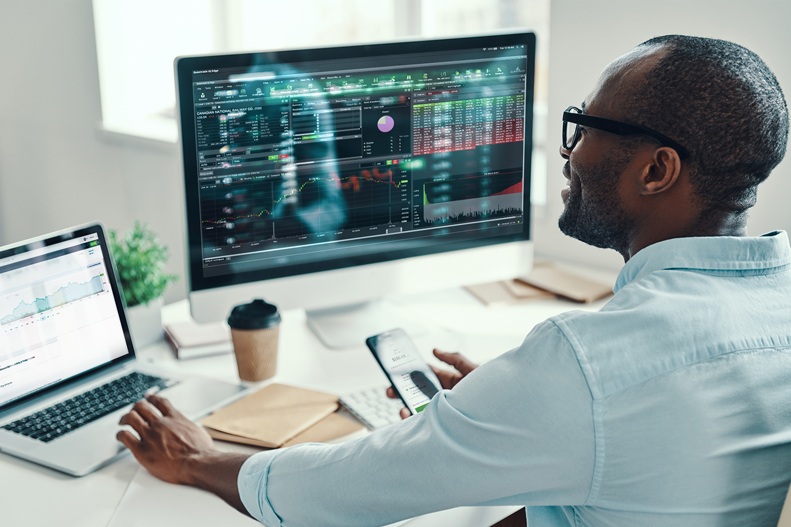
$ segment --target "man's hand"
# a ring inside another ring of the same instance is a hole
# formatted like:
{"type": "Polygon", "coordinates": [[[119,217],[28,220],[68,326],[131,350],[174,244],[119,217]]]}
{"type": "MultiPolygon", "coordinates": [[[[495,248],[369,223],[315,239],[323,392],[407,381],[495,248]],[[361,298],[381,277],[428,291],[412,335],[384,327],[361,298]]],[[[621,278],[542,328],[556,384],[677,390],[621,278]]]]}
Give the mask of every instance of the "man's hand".
{"type": "Polygon", "coordinates": [[[122,417],[119,424],[132,426],[141,439],[136,438],[132,433],[126,430],[119,431],[116,438],[128,448],[139,462],[153,475],[167,482],[178,484],[192,484],[189,472],[189,463],[206,457],[215,450],[212,439],[205,430],[189,420],[174,408],[168,400],[151,394],[148,400],[144,399],[136,403],[131,411],[122,417]]]}
{"type": "Polygon", "coordinates": [[[212,439],[205,430],[177,411],[167,399],[150,394],[146,399],[137,402],[129,413],[122,417],[118,424],[131,426],[138,433],[139,439],[127,430],[120,430],[115,437],[128,448],[139,462],[153,475],[169,483],[191,485],[213,492],[241,512],[248,514],[238,494],[237,475],[248,455],[225,453],[215,449],[212,439]]]}
{"type": "MultiPolygon", "coordinates": [[[[434,349],[433,352],[438,359],[454,367],[457,371],[452,371],[442,370],[429,365],[439,379],[443,389],[451,389],[461,380],[478,367],[478,365],[472,362],[457,352],[449,353],[434,349]]],[[[398,395],[392,387],[388,387],[386,393],[389,398],[399,399],[398,395]]],[[[401,408],[400,413],[401,418],[405,419],[411,415],[410,411],[406,408],[401,408]]]]}

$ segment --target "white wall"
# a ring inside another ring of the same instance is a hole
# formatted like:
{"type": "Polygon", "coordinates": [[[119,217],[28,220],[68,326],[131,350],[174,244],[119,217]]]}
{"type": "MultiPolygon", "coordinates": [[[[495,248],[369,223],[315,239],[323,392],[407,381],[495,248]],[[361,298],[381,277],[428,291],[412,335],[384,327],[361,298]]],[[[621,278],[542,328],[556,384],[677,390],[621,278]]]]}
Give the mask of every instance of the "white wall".
{"type": "MultiPolygon", "coordinates": [[[[551,0],[549,65],[548,134],[550,145],[554,137],[558,148],[560,143],[562,111],[571,104],[579,105],[592,87],[606,64],[638,44],[655,36],[667,34],[683,34],[724,39],[738,43],[757,53],[774,72],[791,104],[791,32],[788,25],[791,20],[791,0],[551,0]]],[[[591,247],[562,235],[557,228],[557,220],[563,208],[560,192],[566,182],[561,173],[563,161],[559,155],[550,155],[548,166],[548,194],[546,216],[535,219],[533,230],[537,248],[543,255],[618,268],[624,263],[616,252],[591,247]]],[[[759,189],[757,205],[753,208],[748,225],[749,234],[755,235],[778,229],[791,230],[791,207],[788,203],[791,192],[791,152],[759,189]]]]}
{"type": "MultiPolygon", "coordinates": [[[[111,144],[97,136],[96,123],[101,120],[98,77],[91,0],[0,0],[0,188],[0,245],[89,221],[100,220],[108,227],[125,230],[137,219],[148,221],[170,248],[172,257],[167,269],[183,275],[181,181],[176,148],[172,146],[137,146],[111,144]]],[[[168,302],[185,296],[185,284],[183,278],[165,294],[168,302]]]]}
{"type": "MultiPolygon", "coordinates": [[[[70,225],[99,219],[111,228],[128,229],[135,218],[148,221],[171,248],[170,271],[183,274],[183,212],[178,158],[175,147],[109,143],[96,135],[95,126],[101,117],[91,0],[0,0],[0,233],[0,244],[30,237],[70,225]]],[[[560,114],[565,107],[581,101],[607,63],[640,42],[657,35],[675,32],[730,39],[756,51],[772,68],[791,99],[791,33],[787,29],[791,13],[790,1],[616,0],[552,0],[549,111],[549,138],[560,138],[560,114]]],[[[557,228],[557,219],[562,209],[559,193],[563,185],[561,157],[550,155],[547,212],[535,220],[533,228],[539,254],[616,268],[623,264],[617,253],[592,248],[562,235],[557,228]]],[[[791,230],[791,208],[786,204],[791,193],[791,159],[787,159],[760,188],[759,199],[748,225],[754,235],[777,228],[791,230]]],[[[185,296],[184,278],[165,295],[168,302],[185,296]]]]}

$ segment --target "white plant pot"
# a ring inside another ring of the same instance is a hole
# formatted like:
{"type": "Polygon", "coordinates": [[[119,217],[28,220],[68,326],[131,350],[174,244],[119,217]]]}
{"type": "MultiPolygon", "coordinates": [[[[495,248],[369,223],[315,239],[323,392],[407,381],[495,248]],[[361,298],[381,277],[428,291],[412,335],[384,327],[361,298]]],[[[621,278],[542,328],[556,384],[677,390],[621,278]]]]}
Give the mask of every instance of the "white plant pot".
{"type": "Polygon", "coordinates": [[[127,309],[127,318],[135,349],[138,351],[142,348],[163,339],[163,329],[161,319],[162,296],[151,301],[147,304],[138,305],[127,309]]]}

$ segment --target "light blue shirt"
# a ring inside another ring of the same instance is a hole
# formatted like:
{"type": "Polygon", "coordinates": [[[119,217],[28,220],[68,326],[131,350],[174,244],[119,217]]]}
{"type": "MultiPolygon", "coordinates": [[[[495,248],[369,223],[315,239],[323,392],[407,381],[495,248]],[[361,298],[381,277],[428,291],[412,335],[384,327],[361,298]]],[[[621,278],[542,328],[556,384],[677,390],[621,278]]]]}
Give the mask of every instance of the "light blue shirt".
{"type": "Polygon", "coordinates": [[[615,285],[615,297],[598,313],[570,311],[535,326],[521,346],[480,367],[452,390],[441,391],[423,412],[396,425],[340,445],[308,445],[257,454],[245,462],[238,477],[239,494],[249,513],[268,526],[377,526],[442,509],[473,505],[526,505],[530,527],[583,526],[775,526],[791,477],[791,251],[785,231],[759,237],[716,237],[673,239],[645,247],[624,266],[615,285]]]}

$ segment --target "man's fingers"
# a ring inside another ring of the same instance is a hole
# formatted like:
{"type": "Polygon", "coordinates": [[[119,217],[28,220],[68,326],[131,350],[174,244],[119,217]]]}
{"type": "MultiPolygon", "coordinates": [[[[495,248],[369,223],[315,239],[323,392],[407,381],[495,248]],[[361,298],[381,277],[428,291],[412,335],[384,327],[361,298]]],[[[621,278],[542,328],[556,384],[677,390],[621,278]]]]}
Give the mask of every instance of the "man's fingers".
{"type": "Polygon", "coordinates": [[[116,434],[116,439],[129,449],[132,453],[136,455],[140,448],[141,444],[140,440],[135,437],[129,431],[125,430],[121,430],[116,434]]]}
{"type": "Polygon", "coordinates": [[[461,376],[457,373],[442,369],[437,368],[432,365],[429,365],[432,370],[435,374],[439,380],[441,384],[443,389],[452,389],[455,384],[460,380],[461,376]]]}
{"type": "Polygon", "coordinates": [[[149,402],[144,399],[142,399],[133,406],[133,410],[139,414],[146,422],[150,424],[160,419],[160,416],[156,409],[149,402]]]}
{"type": "Polygon", "coordinates": [[[147,400],[155,407],[165,416],[169,416],[180,415],[180,414],[172,405],[169,400],[160,396],[156,394],[150,394],[146,396],[147,400]]]}
{"type": "Polygon", "coordinates": [[[434,355],[439,359],[457,369],[463,376],[468,374],[479,366],[457,352],[450,353],[435,349],[434,350],[434,355]]]}
{"type": "MultiPolygon", "coordinates": [[[[393,388],[392,386],[387,388],[386,393],[389,398],[394,399],[399,399],[399,396],[393,388]]],[[[405,407],[400,410],[399,414],[402,419],[405,419],[411,415],[410,411],[405,407]]]]}
{"type": "Polygon", "coordinates": [[[127,425],[132,427],[141,437],[149,432],[149,424],[134,410],[133,410],[121,417],[119,421],[119,425],[127,425]]]}

